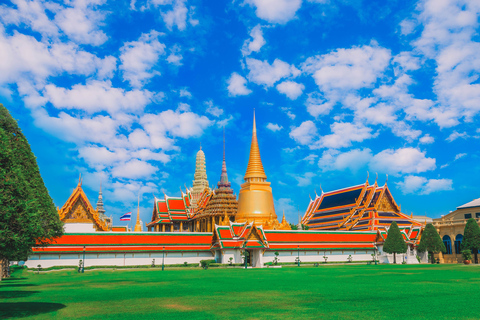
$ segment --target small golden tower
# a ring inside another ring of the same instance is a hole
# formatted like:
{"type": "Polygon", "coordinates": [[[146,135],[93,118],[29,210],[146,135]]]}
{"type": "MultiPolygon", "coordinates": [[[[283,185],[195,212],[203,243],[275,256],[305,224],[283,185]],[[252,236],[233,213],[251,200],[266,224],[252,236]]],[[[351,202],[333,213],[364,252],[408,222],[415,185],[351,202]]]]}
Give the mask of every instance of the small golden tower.
{"type": "Polygon", "coordinates": [[[263,225],[268,221],[272,219],[277,219],[274,206],[272,191],[270,183],[266,181],[267,176],[266,175],[261,160],[256,131],[255,113],[254,112],[253,123],[253,128],[251,146],[249,160],[246,173],[244,177],[245,183],[241,185],[241,189],[239,193],[238,204],[238,209],[236,217],[236,222],[246,222],[253,219],[256,225],[263,225]]]}
{"type": "Polygon", "coordinates": [[[137,218],[136,223],[134,229],[135,232],[140,232],[142,231],[142,227],[139,216],[139,196],[138,194],[138,198],[137,213],[137,218]]]}

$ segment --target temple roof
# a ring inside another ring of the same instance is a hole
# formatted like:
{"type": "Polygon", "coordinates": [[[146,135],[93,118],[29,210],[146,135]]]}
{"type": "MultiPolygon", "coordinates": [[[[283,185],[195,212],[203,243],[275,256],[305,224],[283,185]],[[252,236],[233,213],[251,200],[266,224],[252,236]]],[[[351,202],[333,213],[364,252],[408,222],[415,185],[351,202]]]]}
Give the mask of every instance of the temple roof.
{"type": "Polygon", "coordinates": [[[152,217],[152,221],[146,225],[148,227],[157,224],[170,224],[174,222],[186,221],[190,218],[190,214],[188,209],[190,201],[190,196],[188,192],[184,194],[182,190],[182,197],[172,197],[164,195],[164,199],[154,198],[154,207],[152,217]]]}
{"type": "Polygon", "coordinates": [[[457,208],[457,209],[461,209],[475,207],[479,207],[480,205],[480,198],[479,198],[471,201],[458,207],[457,208]]]}
{"type": "Polygon", "coordinates": [[[400,228],[404,227],[421,226],[422,224],[403,214],[393,198],[386,183],[384,186],[370,185],[367,180],[364,184],[358,185],[321,194],[313,200],[311,199],[308,207],[302,220],[304,224],[313,230],[376,230],[388,228],[393,221],[396,221],[400,228]]]}
{"type": "Polygon", "coordinates": [[[100,215],[98,211],[93,208],[82,188],[82,183],[81,178],[78,184],[64,205],[58,210],[60,221],[67,223],[79,223],[92,222],[95,226],[98,231],[108,231],[108,225],[100,215]]]}

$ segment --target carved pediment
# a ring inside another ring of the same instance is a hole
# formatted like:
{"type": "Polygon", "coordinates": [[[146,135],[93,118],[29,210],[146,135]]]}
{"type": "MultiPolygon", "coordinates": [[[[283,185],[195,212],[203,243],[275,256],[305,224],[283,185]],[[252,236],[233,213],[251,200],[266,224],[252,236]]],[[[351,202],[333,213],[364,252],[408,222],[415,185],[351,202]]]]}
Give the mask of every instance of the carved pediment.
{"type": "Polygon", "coordinates": [[[377,209],[378,211],[397,212],[397,209],[393,202],[387,194],[384,194],[379,202],[378,208],[377,209]]]}
{"type": "Polygon", "coordinates": [[[67,213],[65,217],[64,222],[70,223],[74,222],[79,223],[95,223],[95,222],[92,216],[87,212],[87,208],[83,202],[79,197],[76,202],[73,206],[71,210],[67,213]]]}

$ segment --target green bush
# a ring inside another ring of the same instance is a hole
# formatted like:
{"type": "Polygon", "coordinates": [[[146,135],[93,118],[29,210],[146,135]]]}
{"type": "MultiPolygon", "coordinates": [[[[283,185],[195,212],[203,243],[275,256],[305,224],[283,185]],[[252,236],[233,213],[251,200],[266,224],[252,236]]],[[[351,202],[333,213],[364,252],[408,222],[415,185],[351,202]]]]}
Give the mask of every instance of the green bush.
{"type": "Polygon", "coordinates": [[[202,268],[206,270],[211,264],[215,263],[215,260],[211,259],[213,260],[201,260],[200,263],[202,268]]]}

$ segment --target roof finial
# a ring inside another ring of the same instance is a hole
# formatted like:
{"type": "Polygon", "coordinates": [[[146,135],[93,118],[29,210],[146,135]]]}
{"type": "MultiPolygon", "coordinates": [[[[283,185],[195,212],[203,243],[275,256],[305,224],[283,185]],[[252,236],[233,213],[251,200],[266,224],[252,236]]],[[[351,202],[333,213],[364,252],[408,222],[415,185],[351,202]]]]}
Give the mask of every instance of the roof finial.
{"type": "Polygon", "coordinates": [[[376,176],[375,183],[377,183],[378,177],[378,173],[376,171],[376,176]]]}
{"type": "Polygon", "coordinates": [[[366,180],[368,184],[369,176],[369,171],[367,171],[367,179],[366,180]]]}
{"type": "Polygon", "coordinates": [[[385,185],[387,184],[388,180],[388,174],[386,174],[386,178],[385,185]]]}
{"type": "Polygon", "coordinates": [[[134,226],[134,231],[137,232],[142,231],[142,227],[140,222],[139,213],[139,202],[140,190],[141,190],[140,188],[138,192],[138,196],[137,213],[137,217],[135,227],[134,226]]]}
{"type": "Polygon", "coordinates": [[[81,186],[82,184],[81,172],[80,174],[79,172],[79,180],[78,185],[81,186]]]}
{"type": "Polygon", "coordinates": [[[321,186],[321,183],[320,185],[321,193],[324,194],[324,192],[321,186]]]}
{"type": "Polygon", "coordinates": [[[202,150],[201,141],[200,143],[200,150],[202,150]]]}

